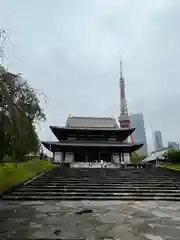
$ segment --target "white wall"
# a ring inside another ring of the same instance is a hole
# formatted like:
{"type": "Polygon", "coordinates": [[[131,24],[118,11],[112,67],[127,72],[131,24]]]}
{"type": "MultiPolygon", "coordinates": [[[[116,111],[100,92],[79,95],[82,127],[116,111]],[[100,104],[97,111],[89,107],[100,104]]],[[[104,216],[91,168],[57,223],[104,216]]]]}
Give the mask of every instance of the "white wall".
{"type": "Polygon", "coordinates": [[[54,154],[54,158],[53,162],[56,163],[61,163],[62,161],[62,152],[55,152],[54,154]]]}
{"type": "Polygon", "coordinates": [[[74,160],[74,154],[71,152],[66,152],[65,155],[65,161],[63,162],[68,163],[72,163],[74,160]]]}
{"type": "Polygon", "coordinates": [[[124,153],[124,163],[126,164],[130,164],[131,162],[130,161],[130,157],[129,153],[124,153]]]}
{"type": "Polygon", "coordinates": [[[120,161],[119,154],[117,153],[113,153],[112,156],[112,161],[114,164],[118,164],[120,161]]]}

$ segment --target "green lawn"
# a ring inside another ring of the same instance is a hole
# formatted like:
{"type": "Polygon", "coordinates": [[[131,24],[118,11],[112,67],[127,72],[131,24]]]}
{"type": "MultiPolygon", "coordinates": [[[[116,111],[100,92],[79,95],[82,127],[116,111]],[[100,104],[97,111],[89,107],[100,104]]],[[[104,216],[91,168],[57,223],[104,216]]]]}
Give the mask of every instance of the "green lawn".
{"type": "Polygon", "coordinates": [[[180,171],[180,164],[163,164],[165,165],[161,165],[159,166],[163,167],[174,170],[180,171]]]}
{"type": "Polygon", "coordinates": [[[11,187],[26,180],[30,179],[36,176],[36,174],[40,173],[53,167],[53,166],[49,161],[45,160],[42,160],[37,159],[22,163],[8,163],[6,164],[0,163],[0,192],[2,192],[11,187]]]}

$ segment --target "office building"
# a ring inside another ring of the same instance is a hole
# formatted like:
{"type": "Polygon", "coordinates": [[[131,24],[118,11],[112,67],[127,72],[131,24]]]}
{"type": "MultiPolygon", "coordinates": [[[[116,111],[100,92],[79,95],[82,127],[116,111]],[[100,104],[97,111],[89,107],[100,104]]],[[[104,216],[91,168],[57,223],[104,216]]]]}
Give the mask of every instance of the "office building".
{"type": "Polygon", "coordinates": [[[138,142],[140,142],[144,144],[141,148],[137,151],[138,155],[142,156],[146,156],[148,155],[147,146],[147,142],[145,129],[144,122],[143,113],[139,113],[135,114],[132,114],[130,115],[131,127],[136,129],[132,136],[133,137],[133,141],[138,142]]]}
{"type": "Polygon", "coordinates": [[[154,138],[155,150],[157,151],[163,149],[163,144],[162,135],[161,131],[155,131],[154,134],[154,138]]]}
{"type": "Polygon", "coordinates": [[[168,142],[168,147],[169,149],[178,150],[180,149],[180,146],[178,142],[168,142]]]}

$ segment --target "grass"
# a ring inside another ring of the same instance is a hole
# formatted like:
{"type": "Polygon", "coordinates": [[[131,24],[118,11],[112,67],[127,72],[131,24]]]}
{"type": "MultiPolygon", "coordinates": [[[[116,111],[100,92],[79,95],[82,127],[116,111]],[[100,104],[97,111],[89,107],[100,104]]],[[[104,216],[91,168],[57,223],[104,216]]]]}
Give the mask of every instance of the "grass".
{"type": "Polygon", "coordinates": [[[161,165],[159,166],[163,167],[174,170],[180,171],[180,164],[163,164],[165,165],[161,165]]]}
{"type": "Polygon", "coordinates": [[[9,188],[14,186],[22,182],[32,178],[36,176],[38,174],[53,167],[53,166],[49,161],[45,160],[44,160],[35,159],[30,161],[21,163],[4,163],[6,164],[0,163],[0,192],[2,192],[8,189],[9,188]]]}

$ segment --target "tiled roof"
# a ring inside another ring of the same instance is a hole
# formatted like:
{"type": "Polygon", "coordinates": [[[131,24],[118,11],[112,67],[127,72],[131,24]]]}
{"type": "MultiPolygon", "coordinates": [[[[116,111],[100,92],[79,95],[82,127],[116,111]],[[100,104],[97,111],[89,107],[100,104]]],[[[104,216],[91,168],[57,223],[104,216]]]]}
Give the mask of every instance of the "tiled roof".
{"type": "Polygon", "coordinates": [[[129,144],[121,143],[113,142],[115,143],[105,142],[86,142],[68,141],[62,141],[60,142],[42,142],[42,143],[48,150],[53,151],[62,151],[60,150],[69,148],[72,152],[74,149],[75,148],[83,148],[81,147],[90,148],[107,148],[111,149],[115,148],[116,151],[128,152],[132,152],[135,151],[140,148],[143,144],[129,144]]]}
{"type": "Polygon", "coordinates": [[[69,117],[66,122],[66,127],[70,127],[79,128],[77,127],[84,128],[115,128],[119,128],[117,124],[115,119],[114,118],[106,117],[69,117]]]}

